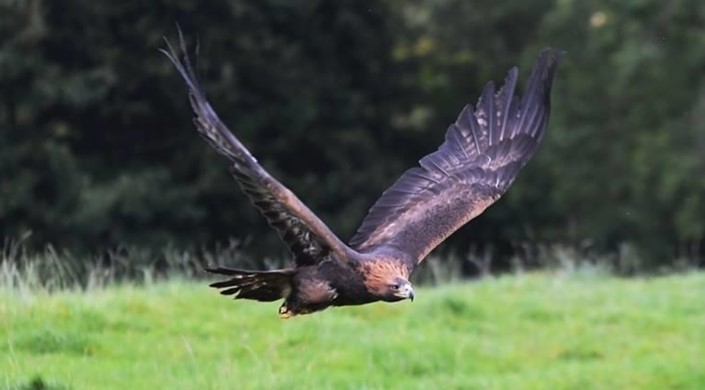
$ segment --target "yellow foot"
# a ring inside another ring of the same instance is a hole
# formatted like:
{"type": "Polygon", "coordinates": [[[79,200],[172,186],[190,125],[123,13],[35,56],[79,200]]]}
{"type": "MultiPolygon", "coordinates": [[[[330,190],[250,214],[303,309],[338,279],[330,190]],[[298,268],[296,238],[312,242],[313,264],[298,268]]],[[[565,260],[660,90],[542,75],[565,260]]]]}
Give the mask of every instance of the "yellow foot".
{"type": "Polygon", "coordinates": [[[279,309],[279,313],[280,319],[288,319],[290,318],[295,314],[289,310],[285,305],[282,305],[279,309]]]}

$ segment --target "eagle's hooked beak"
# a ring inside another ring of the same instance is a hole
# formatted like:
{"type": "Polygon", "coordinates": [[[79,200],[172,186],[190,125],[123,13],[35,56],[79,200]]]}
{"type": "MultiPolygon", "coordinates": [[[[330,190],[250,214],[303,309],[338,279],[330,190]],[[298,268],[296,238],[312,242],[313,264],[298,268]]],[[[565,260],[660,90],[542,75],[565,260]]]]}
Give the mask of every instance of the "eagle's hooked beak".
{"type": "Polygon", "coordinates": [[[408,299],[413,301],[415,296],[413,288],[410,282],[404,278],[398,277],[394,281],[389,287],[393,296],[392,300],[394,301],[408,299]]]}
{"type": "Polygon", "coordinates": [[[406,298],[413,302],[414,298],[414,291],[411,285],[407,283],[408,284],[405,284],[403,291],[406,298]]]}

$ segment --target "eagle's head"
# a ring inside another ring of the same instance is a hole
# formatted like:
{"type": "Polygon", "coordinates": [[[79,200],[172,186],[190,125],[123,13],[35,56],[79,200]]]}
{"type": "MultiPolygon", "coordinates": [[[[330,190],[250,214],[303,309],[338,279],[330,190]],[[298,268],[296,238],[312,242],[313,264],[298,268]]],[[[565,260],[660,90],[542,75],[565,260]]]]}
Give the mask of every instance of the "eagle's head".
{"type": "Polygon", "coordinates": [[[396,277],[388,283],[386,292],[384,295],[384,300],[390,302],[400,301],[401,300],[408,299],[412,301],[414,300],[414,291],[410,282],[402,277],[396,277]]]}
{"type": "Polygon", "coordinates": [[[364,277],[366,287],[368,291],[383,301],[390,302],[396,302],[406,299],[414,300],[414,291],[411,284],[408,279],[410,273],[408,267],[404,264],[397,261],[385,259],[379,259],[376,261],[371,261],[364,263],[362,272],[364,277]]]}

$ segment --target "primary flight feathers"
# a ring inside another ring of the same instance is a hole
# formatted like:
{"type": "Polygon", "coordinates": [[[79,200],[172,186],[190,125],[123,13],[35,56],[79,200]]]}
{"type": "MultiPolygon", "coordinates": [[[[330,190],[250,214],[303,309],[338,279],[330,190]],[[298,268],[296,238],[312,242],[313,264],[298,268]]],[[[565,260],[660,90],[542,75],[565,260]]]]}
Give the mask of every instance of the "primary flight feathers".
{"type": "Polygon", "coordinates": [[[536,60],[524,93],[521,97],[516,94],[517,68],[512,68],[508,73],[503,86],[497,91],[493,82],[487,83],[476,106],[467,105],[445,134],[445,140],[438,150],[422,158],[417,166],[406,171],[374,204],[348,245],[344,244],[321,220],[288,189],[264,170],[244,146],[225,126],[207,101],[192,69],[183,38],[179,32],[179,52],[167,42],[166,54],[187,84],[197,130],[216,150],[230,160],[232,174],[253,203],[288,246],[297,268],[270,272],[231,270],[218,268],[211,271],[232,277],[213,286],[242,298],[264,300],[287,299],[280,311],[283,317],[320,310],[331,305],[358,304],[402,296],[398,291],[418,263],[453,232],[481,213],[507,190],[521,169],[535,153],[543,137],[549,118],[551,85],[562,52],[551,49],[543,49],[536,60]]]}
{"type": "Polygon", "coordinates": [[[460,227],[479,214],[507,190],[521,169],[535,153],[544,134],[550,111],[550,88],[560,53],[550,49],[543,49],[536,61],[525,94],[520,98],[514,94],[517,80],[517,67],[512,68],[506,77],[504,86],[497,92],[493,81],[487,84],[475,109],[469,104],[462,110],[456,122],[447,129],[444,142],[437,151],[422,158],[419,167],[410,168],[377,201],[350,242],[353,248],[366,252],[382,246],[391,246],[410,254],[415,261],[421,261],[432,249],[460,227]]]}

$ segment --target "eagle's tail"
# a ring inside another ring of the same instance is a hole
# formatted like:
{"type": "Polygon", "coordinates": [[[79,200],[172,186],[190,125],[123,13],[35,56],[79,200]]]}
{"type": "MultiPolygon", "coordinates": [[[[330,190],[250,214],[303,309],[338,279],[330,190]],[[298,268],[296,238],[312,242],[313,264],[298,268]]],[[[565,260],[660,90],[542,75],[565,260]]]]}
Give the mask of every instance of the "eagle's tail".
{"type": "Polygon", "coordinates": [[[286,297],[291,289],[291,279],[295,273],[295,269],[286,269],[267,271],[255,271],[232,269],[220,267],[214,268],[206,268],[205,270],[209,272],[229,276],[227,280],[210,284],[211,287],[221,289],[220,293],[224,295],[235,295],[235,299],[248,299],[267,302],[279,300],[286,297]]]}

